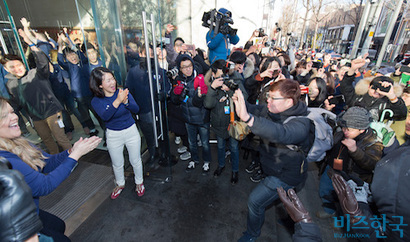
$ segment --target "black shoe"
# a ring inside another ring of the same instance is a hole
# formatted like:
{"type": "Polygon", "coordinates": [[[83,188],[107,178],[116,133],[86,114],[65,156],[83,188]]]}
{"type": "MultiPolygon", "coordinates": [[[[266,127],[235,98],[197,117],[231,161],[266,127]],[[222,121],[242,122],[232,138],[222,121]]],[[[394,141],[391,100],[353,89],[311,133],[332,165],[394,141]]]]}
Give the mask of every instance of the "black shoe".
{"type": "Polygon", "coordinates": [[[153,161],[150,161],[146,163],[145,166],[145,170],[148,171],[153,171],[158,170],[160,166],[157,162],[153,161]]]}
{"type": "Polygon", "coordinates": [[[256,170],[260,169],[260,167],[259,162],[252,161],[246,168],[245,171],[250,174],[254,172],[256,170]]]}
{"type": "Polygon", "coordinates": [[[90,133],[89,137],[96,136],[98,136],[99,132],[97,129],[93,132],[90,132],[90,133]]]}
{"type": "Polygon", "coordinates": [[[231,179],[231,184],[233,184],[233,185],[238,183],[238,172],[232,172],[231,179]]]}
{"type": "Polygon", "coordinates": [[[216,177],[220,176],[223,171],[225,167],[226,166],[222,167],[218,166],[218,167],[214,172],[214,177],[216,177]]]}
{"type": "Polygon", "coordinates": [[[264,177],[264,175],[262,171],[263,170],[258,170],[255,174],[250,177],[250,180],[253,182],[257,183],[261,181],[264,177]]]}

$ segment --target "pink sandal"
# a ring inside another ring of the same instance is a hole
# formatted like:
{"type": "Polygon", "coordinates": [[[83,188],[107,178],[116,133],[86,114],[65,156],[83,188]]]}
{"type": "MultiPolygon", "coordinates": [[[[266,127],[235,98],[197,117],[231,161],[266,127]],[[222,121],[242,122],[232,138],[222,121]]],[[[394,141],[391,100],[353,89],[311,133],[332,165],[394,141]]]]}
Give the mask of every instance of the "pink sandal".
{"type": "Polygon", "coordinates": [[[143,183],[142,184],[136,185],[136,191],[138,196],[140,197],[144,195],[145,191],[145,187],[143,183]]]}

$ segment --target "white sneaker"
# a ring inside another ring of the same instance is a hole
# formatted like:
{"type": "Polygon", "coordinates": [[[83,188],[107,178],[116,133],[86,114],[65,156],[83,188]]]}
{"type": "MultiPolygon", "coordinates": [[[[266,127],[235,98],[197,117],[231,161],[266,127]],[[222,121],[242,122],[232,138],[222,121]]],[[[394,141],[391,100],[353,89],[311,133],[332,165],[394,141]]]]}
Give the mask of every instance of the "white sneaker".
{"type": "Polygon", "coordinates": [[[184,153],[180,155],[180,159],[183,161],[191,159],[191,153],[187,151],[187,152],[184,153]]]}
{"type": "Polygon", "coordinates": [[[208,162],[204,163],[204,164],[202,168],[202,173],[204,174],[208,174],[210,170],[209,162],[208,162]]]}
{"type": "Polygon", "coordinates": [[[183,154],[183,153],[187,152],[187,147],[185,146],[183,146],[179,148],[178,147],[177,151],[179,154],[183,154]]]}
{"type": "Polygon", "coordinates": [[[175,142],[178,146],[181,142],[181,137],[180,136],[176,136],[175,138],[175,142]]]}
{"type": "Polygon", "coordinates": [[[195,169],[195,163],[196,165],[195,161],[190,161],[188,164],[187,169],[186,167],[186,172],[189,172],[195,169]]]}

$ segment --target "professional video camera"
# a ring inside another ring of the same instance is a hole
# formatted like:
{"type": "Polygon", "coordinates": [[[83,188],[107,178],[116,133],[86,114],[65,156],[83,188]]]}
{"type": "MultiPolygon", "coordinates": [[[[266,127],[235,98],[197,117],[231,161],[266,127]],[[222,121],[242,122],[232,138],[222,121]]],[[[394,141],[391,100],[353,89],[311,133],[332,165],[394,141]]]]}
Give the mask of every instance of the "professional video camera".
{"type": "Polygon", "coordinates": [[[223,34],[236,35],[238,29],[234,29],[229,26],[229,25],[234,23],[231,17],[232,16],[231,12],[223,8],[222,7],[219,11],[215,9],[213,9],[209,11],[204,13],[202,17],[202,26],[209,28],[210,28],[211,31],[214,30],[214,36],[216,36],[219,32],[223,34]]]}

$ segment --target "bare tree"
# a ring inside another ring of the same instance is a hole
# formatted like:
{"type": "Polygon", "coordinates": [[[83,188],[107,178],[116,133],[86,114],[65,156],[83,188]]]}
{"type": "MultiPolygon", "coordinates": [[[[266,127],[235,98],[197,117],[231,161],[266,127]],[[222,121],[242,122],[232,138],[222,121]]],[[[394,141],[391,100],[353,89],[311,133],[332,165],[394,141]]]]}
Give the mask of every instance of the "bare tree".
{"type": "Polygon", "coordinates": [[[284,34],[288,33],[292,31],[292,25],[294,20],[293,17],[295,5],[294,7],[293,3],[289,3],[285,5],[284,5],[282,9],[282,15],[278,22],[278,25],[281,26],[281,30],[284,34]]]}
{"type": "Polygon", "coordinates": [[[311,12],[312,6],[312,0],[302,0],[302,3],[304,7],[306,10],[304,18],[302,18],[303,22],[303,25],[301,35],[300,48],[304,47],[303,46],[304,40],[303,42],[305,32],[306,24],[307,20],[308,22],[308,17],[310,10],[311,12]]]}
{"type": "Polygon", "coordinates": [[[358,31],[356,31],[360,22],[363,8],[363,0],[350,0],[350,11],[347,12],[346,15],[354,24],[353,34],[352,39],[355,39],[356,33],[358,31]]]}
{"type": "Polygon", "coordinates": [[[312,17],[314,24],[315,28],[314,29],[314,33],[313,44],[312,48],[315,49],[316,47],[316,42],[318,29],[319,23],[320,23],[332,13],[333,12],[327,11],[328,12],[323,11],[327,5],[331,4],[333,2],[326,0],[316,0],[312,2],[312,17]]]}

